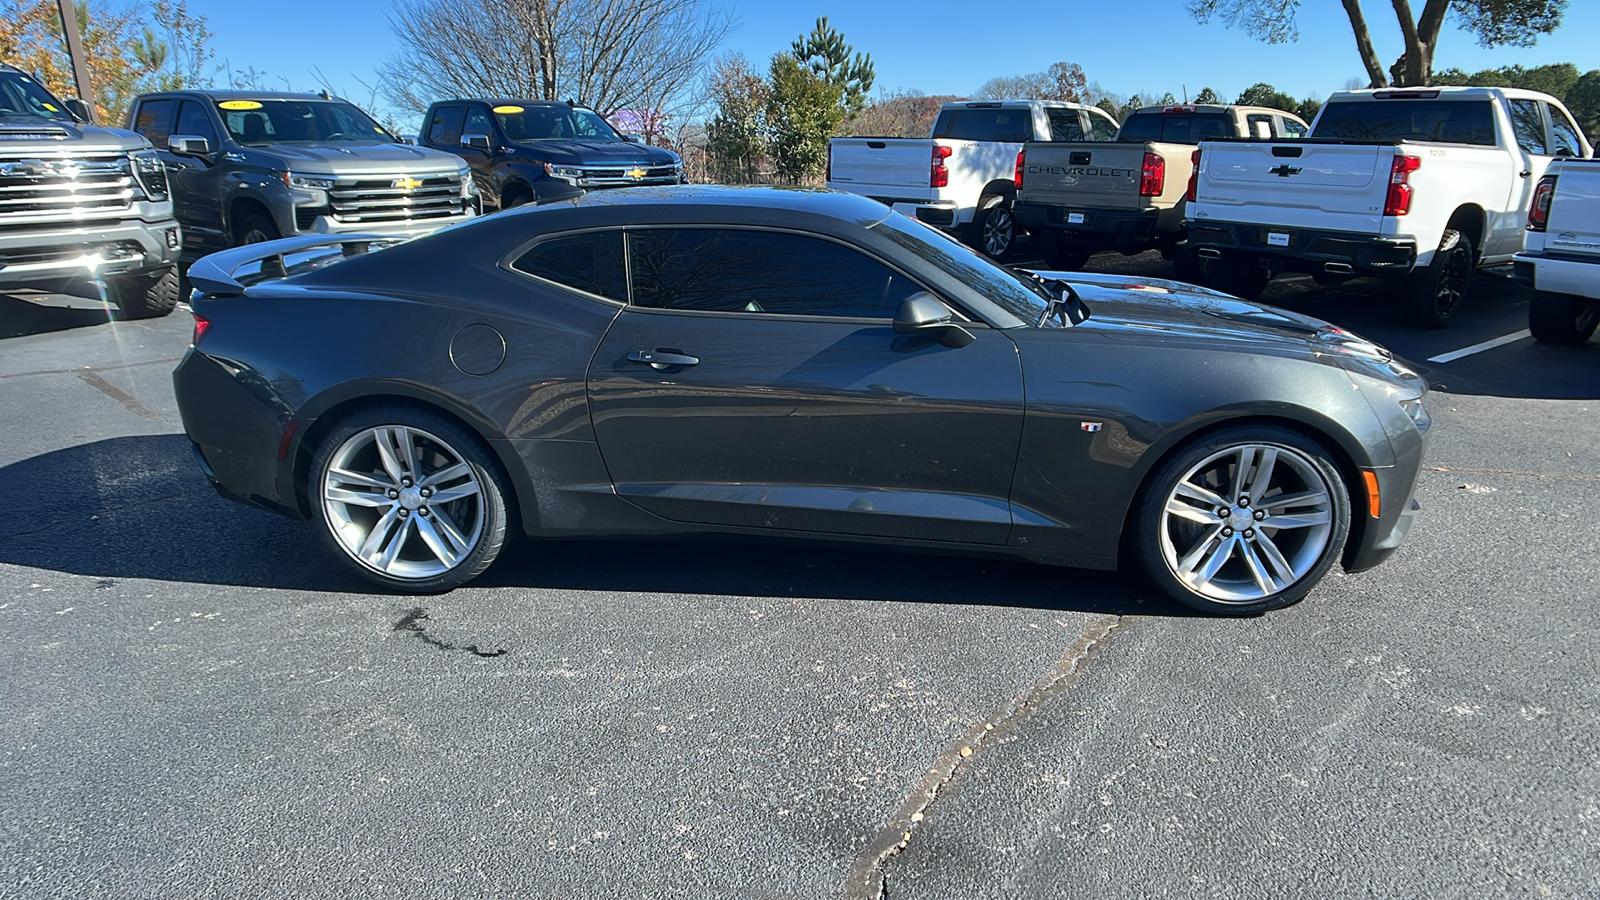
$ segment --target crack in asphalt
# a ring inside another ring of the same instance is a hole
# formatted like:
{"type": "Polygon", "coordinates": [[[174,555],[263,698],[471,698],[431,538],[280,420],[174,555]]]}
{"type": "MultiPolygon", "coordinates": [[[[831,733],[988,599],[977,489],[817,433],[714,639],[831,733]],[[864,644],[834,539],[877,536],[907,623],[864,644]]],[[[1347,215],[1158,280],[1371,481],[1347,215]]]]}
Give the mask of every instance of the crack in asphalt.
{"type": "Polygon", "coordinates": [[[147,407],[138,399],[112,384],[94,371],[84,370],[76,372],[79,379],[117,401],[130,411],[140,416],[158,421],[164,421],[165,417],[147,407]]]}
{"type": "Polygon", "coordinates": [[[1010,733],[1049,700],[1071,687],[1085,670],[1088,660],[1105,646],[1113,632],[1123,625],[1122,616],[1106,615],[1093,619],[1058,661],[1023,692],[973,726],[939,756],[922,780],[852,864],[844,889],[844,900],[883,900],[887,895],[887,863],[908,846],[915,833],[925,825],[926,815],[945,785],[951,782],[962,767],[978,757],[984,746],[1010,733]]]}
{"type": "Polygon", "coordinates": [[[0,380],[50,374],[80,374],[86,372],[106,372],[123,370],[137,367],[176,362],[180,360],[181,356],[164,358],[130,363],[119,363],[103,366],[94,367],[86,366],[74,368],[41,370],[0,374],[0,380]]]}
{"type": "Polygon", "coordinates": [[[1600,474],[1540,472],[1471,467],[1424,466],[1423,470],[1431,473],[1489,475],[1556,479],[1561,480],[1600,481],[1600,474]]]}
{"type": "Polygon", "coordinates": [[[391,629],[396,632],[406,631],[412,633],[424,643],[444,651],[466,651],[483,658],[491,658],[503,655],[508,651],[504,648],[491,651],[483,651],[475,644],[457,646],[438,639],[426,633],[425,628],[422,623],[431,620],[425,609],[419,607],[411,609],[391,629]]]}

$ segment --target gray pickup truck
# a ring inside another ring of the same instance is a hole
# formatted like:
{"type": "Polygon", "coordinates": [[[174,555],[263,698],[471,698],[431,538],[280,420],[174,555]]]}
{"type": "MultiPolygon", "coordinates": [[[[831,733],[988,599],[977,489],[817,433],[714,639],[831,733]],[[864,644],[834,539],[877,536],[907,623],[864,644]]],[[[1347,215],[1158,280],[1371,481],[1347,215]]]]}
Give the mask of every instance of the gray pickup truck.
{"type": "Polygon", "coordinates": [[[478,193],[466,163],[454,155],[402,143],[359,108],[341,99],[310,94],[205,90],[157,92],[138,96],[130,109],[129,127],[151,141],[167,167],[177,216],[186,234],[186,261],[229,247],[298,234],[372,233],[418,235],[476,216],[479,209],[478,193]]]}
{"type": "Polygon", "coordinates": [[[125,318],[153,317],[170,313],[179,298],[177,263],[182,241],[162,163],[145,140],[124,130],[88,126],[30,76],[10,66],[0,65],[0,290],[17,287],[59,290],[77,283],[96,281],[125,318]]]}
{"type": "Polygon", "coordinates": [[[1308,126],[1293,113],[1260,107],[1191,104],[1144,107],[1130,114],[1111,143],[1039,142],[1027,144],[1017,164],[1017,222],[1041,238],[1041,252],[1050,268],[1076,271],[1097,250],[1118,250],[1129,255],[1156,248],[1178,264],[1180,278],[1192,281],[1197,273],[1187,254],[1178,254],[1177,246],[1184,236],[1185,195],[1194,169],[1193,156],[1201,140],[1253,137],[1287,139],[1305,136],[1308,126]]]}

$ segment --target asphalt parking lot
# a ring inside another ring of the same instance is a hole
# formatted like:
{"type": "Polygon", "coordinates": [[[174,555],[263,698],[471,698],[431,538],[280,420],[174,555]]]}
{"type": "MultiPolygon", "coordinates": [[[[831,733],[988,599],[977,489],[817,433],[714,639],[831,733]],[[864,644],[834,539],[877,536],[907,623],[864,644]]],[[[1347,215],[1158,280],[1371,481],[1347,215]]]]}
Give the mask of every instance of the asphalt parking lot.
{"type": "MultiPolygon", "coordinates": [[[[1432,382],[1434,427],[1417,531],[1387,566],[1331,579],[1302,604],[1256,619],[1214,620],[1185,615],[1127,576],[987,560],[765,545],[593,542],[519,546],[476,584],[439,598],[376,596],[332,565],[305,526],[217,499],[191,461],[168,376],[189,341],[190,317],[115,323],[87,296],[0,297],[0,479],[11,535],[0,544],[0,721],[0,897],[1275,897],[1279,896],[1590,897],[1600,895],[1600,562],[1600,343],[1557,349],[1522,339],[1433,363],[1526,328],[1527,293],[1486,276],[1456,326],[1426,333],[1393,323],[1374,287],[1275,286],[1266,299],[1346,325],[1410,358],[1432,382]]],[[[1090,268],[1167,277],[1159,257],[1101,257],[1090,268]]]]}

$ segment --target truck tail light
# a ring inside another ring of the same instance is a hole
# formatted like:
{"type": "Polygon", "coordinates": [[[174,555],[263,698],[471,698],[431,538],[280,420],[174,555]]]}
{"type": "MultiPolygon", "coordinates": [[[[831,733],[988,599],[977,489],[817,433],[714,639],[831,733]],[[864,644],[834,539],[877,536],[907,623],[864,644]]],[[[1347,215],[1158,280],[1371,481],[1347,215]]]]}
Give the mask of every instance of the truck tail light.
{"type": "Polygon", "coordinates": [[[949,172],[945,165],[945,160],[951,156],[952,148],[948,146],[935,145],[932,149],[932,155],[930,175],[930,188],[943,188],[948,186],[949,172]]]}
{"type": "Polygon", "coordinates": [[[1413,195],[1413,189],[1408,180],[1410,173],[1419,169],[1422,161],[1420,157],[1397,155],[1392,161],[1391,179],[1385,204],[1384,215],[1391,216],[1403,216],[1408,214],[1413,195]]]}
{"type": "Polygon", "coordinates": [[[194,326],[192,340],[192,345],[197,345],[208,331],[211,326],[211,322],[206,318],[196,313],[192,313],[194,320],[194,326]]]}
{"type": "Polygon", "coordinates": [[[1018,152],[1015,163],[1014,176],[1014,185],[1018,190],[1022,189],[1024,181],[1024,164],[1025,150],[1018,152]]]}
{"type": "Polygon", "coordinates": [[[1187,185],[1185,197],[1187,202],[1195,202],[1197,198],[1198,177],[1200,169],[1201,151],[1195,148],[1191,155],[1192,170],[1187,185]]]}
{"type": "Polygon", "coordinates": [[[1546,230],[1550,208],[1556,184],[1556,177],[1552,175],[1542,177],[1535,189],[1529,210],[1527,229],[1531,231],[1542,232],[1546,230]]]}
{"type": "Polygon", "coordinates": [[[1152,152],[1145,152],[1143,162],[1140,183],[1139,196],[1144,197],[1157,197],[1161,195],[1164,189],[1165,175],[1165,160],[1160,155],[1152,152]]]}

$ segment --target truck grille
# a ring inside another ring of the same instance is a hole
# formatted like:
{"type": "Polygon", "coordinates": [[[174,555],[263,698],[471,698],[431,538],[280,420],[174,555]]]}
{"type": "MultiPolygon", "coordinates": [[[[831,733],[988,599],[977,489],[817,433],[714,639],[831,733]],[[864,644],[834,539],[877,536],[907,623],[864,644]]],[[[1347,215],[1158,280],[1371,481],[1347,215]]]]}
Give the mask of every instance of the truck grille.
{"type": "Polygon", "coordinates": [[[450,217],[460,215],[463,209],[462,182],[457,174],[414,177],[402,175],[349,179],[341,178],[330,192],[332,217],[339,222],[381,222],[450,217]]]}
{"type": "Polygon", "coordinates": [[[77,217],[84,213],[119,212],[128,209],[137,192],[129,158],[125,155],[116,153],[78,156],[0,156],[0,219],[44,216],[77,217]]]}
{"type": "Polygon", "coordinates": [[[606,187],[678,183],[679,173],[675,166],[670,164],[655,166],[624,166],[584,167],[580,170],[579,185],[586,187],[606,187]]]}

